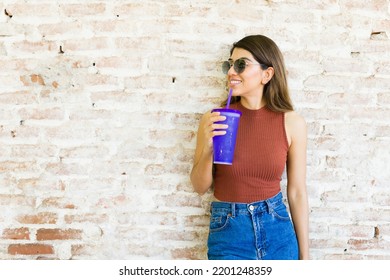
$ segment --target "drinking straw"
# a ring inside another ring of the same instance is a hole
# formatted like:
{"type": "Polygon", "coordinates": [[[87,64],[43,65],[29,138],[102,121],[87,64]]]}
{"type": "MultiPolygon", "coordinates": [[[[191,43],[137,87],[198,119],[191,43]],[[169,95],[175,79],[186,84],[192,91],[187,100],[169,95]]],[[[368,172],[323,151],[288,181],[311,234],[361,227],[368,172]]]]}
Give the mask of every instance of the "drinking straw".
{"type": "Polygon", "coordinates": [[[226,107],[226,109],[228,109],[230,104],[232,93],[232,89],[230,88],[227,102],[226,107]]]}

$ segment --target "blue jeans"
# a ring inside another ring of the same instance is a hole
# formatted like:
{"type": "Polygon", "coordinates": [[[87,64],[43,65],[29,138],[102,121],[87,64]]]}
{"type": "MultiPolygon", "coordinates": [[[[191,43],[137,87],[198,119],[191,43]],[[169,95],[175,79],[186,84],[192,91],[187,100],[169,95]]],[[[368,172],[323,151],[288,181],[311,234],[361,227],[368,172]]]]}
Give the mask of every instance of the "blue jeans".
{"type": "Polygon", "coordinates": [[[298,260],[298,247],[296,235],[289,215],[285,205],[282,200],[282,193],[280,192],[273,197],[266,200],[247,204],[243,203],[217,202],[212,202],[210,211],[211,211],[209,235],[208,240],[208,259],[213,260],[275,260],[298,260]]]}

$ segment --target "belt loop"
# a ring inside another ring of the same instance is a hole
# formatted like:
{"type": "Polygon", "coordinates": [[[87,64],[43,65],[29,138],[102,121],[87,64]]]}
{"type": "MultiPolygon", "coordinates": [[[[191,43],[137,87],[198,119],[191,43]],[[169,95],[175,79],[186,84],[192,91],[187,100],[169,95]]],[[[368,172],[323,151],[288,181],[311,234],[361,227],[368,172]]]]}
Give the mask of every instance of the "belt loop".
{"type": "Polygon", "coordinates": [[[268,213],[271,213],[275,207],[276,208],[279,204],[279,203],[282,199],[282,194],[280,191],[278,194],[273,197],[270,198],[265,200],[267,207],[268,213]]]}
{"type": "Polygon", "coordinates": [[[235,216],[235,203],[231,203],[231,214],[234,219],[235,216]]]}
{"type": "Polygon", "coordinates": [[[265,200],[267,207],[267,213],[270,214],[272,209],[273,209],[273,203],[269,200],[271,199],[267,199],[265,200]]]}

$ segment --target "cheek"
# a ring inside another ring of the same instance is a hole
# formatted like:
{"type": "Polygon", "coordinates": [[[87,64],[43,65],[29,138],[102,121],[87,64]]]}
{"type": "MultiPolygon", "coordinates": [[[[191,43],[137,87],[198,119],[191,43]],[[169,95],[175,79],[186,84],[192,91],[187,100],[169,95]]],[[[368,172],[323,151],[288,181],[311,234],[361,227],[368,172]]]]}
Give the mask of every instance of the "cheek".
{"type": "Polygon", "coordinates": [[[258,86],[262,85],[262,76],[257,73],[253,73],[245,77],[245,84],[249,86],[258,86]]]}
{"type": "Polygon", "coordinates": [[[263,78],[264,74],[265,73],[260,70],[260,67],[256,66],[252,66],[249,70],[251,71],[248,71],[248,76],[253,79],[259,80],[263,78]]]}

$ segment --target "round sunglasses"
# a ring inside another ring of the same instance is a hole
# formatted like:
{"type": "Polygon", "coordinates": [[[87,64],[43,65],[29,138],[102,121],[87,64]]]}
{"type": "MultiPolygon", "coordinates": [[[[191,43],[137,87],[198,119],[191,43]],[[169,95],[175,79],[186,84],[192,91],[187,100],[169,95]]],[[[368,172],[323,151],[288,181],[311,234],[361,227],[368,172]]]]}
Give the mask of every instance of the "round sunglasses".
{"type": "Polygon", "coordinates": [[[224,74],[227,74],[231,67],[233,66],[235,71],[237,74],[241,74],[245,70],[247,66],[252,65],[261,65],[262,67],[266,67],[266,65],[265,64],[257,63],[249,63],[244,59],[240,58],[233,62],[232,60],[228,60],[223,62],[222,66],[222,70],[224,74]]]}

